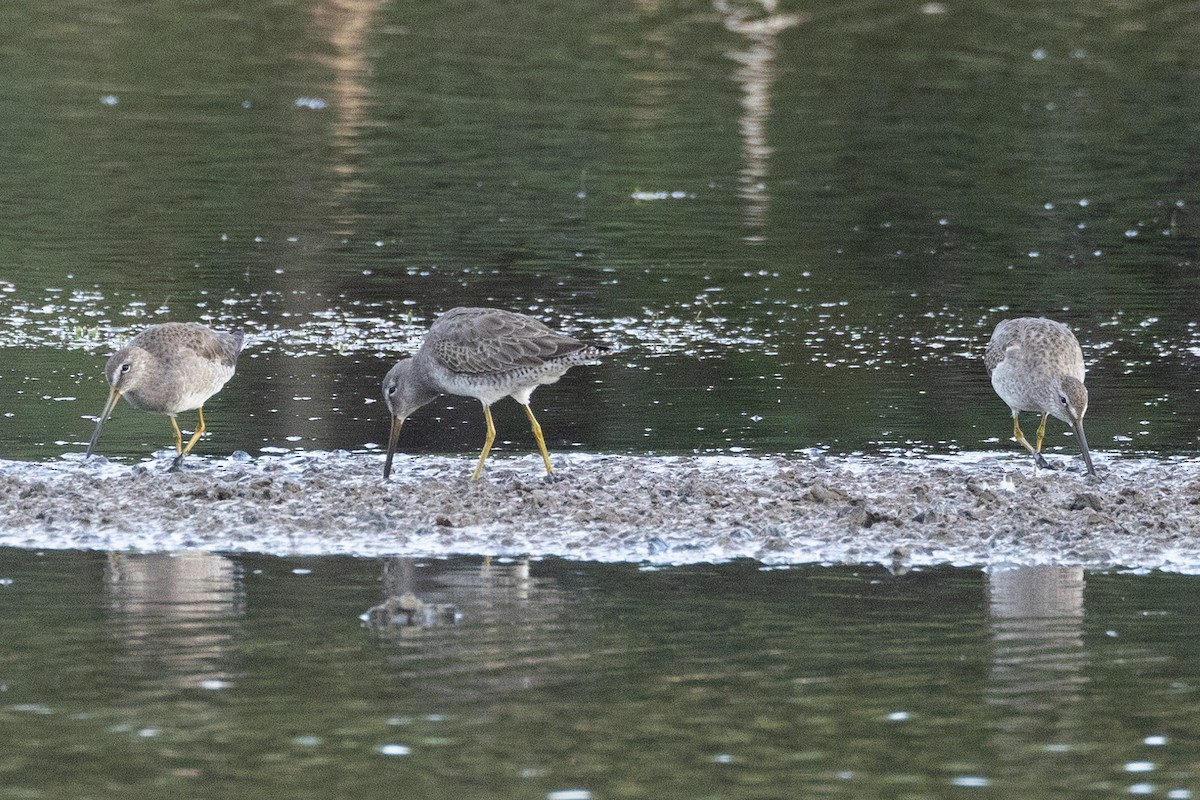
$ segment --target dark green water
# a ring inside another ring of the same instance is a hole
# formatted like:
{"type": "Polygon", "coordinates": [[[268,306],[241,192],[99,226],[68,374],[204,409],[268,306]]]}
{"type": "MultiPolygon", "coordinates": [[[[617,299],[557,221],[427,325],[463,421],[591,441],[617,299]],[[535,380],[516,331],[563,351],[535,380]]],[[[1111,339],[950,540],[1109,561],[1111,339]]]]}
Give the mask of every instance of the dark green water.
{"type": "Polygon", "coordinates": [[[644,571],[634,566],[549,561],[482,565],[477,558],[427,562],[191,554],[182,556],[39,553],[0,550],[0,725],[6,740],[0,762],[0,797],[274,797],[545,798],[571,788],[595,798],[963,797],[1191,797],[1199,786],[1200,663],[1193,631],[1198,589],[1193,576],[1100,574],[1050,566],[989,573],[946,567],[893,576],[881,568],[809,567],[765,571],[750,562],[644,571]],[[413,591],[428,603],[453,603],[463,617],[455,626],[367,628],[357,617],[390,593],[413,591]]]}
{"type": "MultiPolygon", "coordinates": [[[[1077,328],[1090,364],[1089,438],[1093,448],[1121,453],[1190,454],[1197,451],[1200,272],[1197,267],[1198,20],[1181,5],[789,3],[770,16],[755,2],[278,2],[147,4],[10,1],[0,11],[5,79],[0,86],[0,343],[0,457],[44,460],[82,447],[105,396],[101,368],[107,342],[161,319],[203,319],[255,335],[236,378],[210,406],[210,437],[198,451],[363,448],[381,443],[385,427],[376,399],[382,374],[440,310],[475,302],[524,311],[626,348],[604,366],[583,370],[537,395],[552,448],[629,453],[712,451],[938,452],[1009,448],[1006,408],[993,396],[978,355],[993,325],[1003,316],[1050,313],[1077,328]]],[[[414,452],[474,450],[483,427],[474,401],[444,400],[407,428],[402,446],[414,452]]],[[[166,422],[120,409],[100,444],[109,456],[138,458],[170,441],[166,422]]],[[[506,408],[498,421],[509,451],[528,449],[523,416],[506,408]]],[[[1074,448],[1057,428],[1049,445],[1074,448]]]]}

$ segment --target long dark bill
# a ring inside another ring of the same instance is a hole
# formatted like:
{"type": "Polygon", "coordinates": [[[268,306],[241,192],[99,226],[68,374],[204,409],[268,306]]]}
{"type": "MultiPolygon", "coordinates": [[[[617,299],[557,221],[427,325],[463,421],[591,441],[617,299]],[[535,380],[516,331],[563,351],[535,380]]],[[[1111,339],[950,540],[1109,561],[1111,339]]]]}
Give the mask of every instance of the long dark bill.
{"type": "Polygon", "coordinates": [[[1081,452],[1089,474],[1095,475],[1096,473],[1091,457],[1083,426],[1082,420],[1077,420],[1072,423],[1073,430],[1079,442],[1081,452]]]}
{"type": "Polygon", "coordinates": [[[84,458],[90,457],[97,442],[104,422],[111,414],[120,398],[122,394],[116,389],[111,387],[109,395],[101,415],[98,417],[96,427],[88,445],[84,458]]]}
{"type": "Polygon", "coordinates": [[[399,436],[404,420],[393,415],[391,422],[388,444],[384,469],[384,479],[386,480],[390,475],[395,451],[399,436]]]}

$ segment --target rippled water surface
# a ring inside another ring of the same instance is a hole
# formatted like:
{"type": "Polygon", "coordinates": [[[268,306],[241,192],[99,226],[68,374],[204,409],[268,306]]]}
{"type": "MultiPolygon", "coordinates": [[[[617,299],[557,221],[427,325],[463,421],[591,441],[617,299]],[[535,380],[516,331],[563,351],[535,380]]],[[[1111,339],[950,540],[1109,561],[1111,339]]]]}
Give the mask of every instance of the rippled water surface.
{"type": "MultiPolygon", "coordinates": [[[[102,361],[115,342],[153,321],[198,319],[247,330],[252,339],[235,378],[209,408],[210,435],[197,452],[372,449],[386,434],[377,391],[383,373],[440,311],[457,304],[488,304],[534,313],[553,324],[621,348],[601,367],[581,369],[535,396],[553,448],[611,452],[947,452],[1008,446],[1007,410],[992,394],[979,357],[990,328],[1005,315],[1052,314],[1077,328],[1090,366],[1092,448],[1130,454],[1193,454],[1197,448],[1200,279],[1195,265],[1196,20],[1172,6],[869,4],[720,2],[388,3],[379,0],[143,5],[14,1],[0,11],[0,23],[18,33],[4,48],[0,229],[1,440],[5,457],[42,460],[81,449],[104,399],[102,361]]],[[[401,447],[414,452],[474,450],[483,426],[474,400],[439,400],[406,429],[401,447]]],[[[106,455],[135,459],[170,442],[167,423],[121,407],[100,445],[106,455]]],[[[529,437],[520,411],[499,409],[502,451],[527,451],[529,437]]],[[[1075,447],[1055,426],[1050,447],[1075,447]]]]}
{"type": "Polygon", "coordinates": [[[1190,631],[1196,610],[1196,577],[1085,572],[1079,568],[928,569],[895,576],[880,568],[820,567],[764,569],[751,562],[664,569],[559,561],[286,559],[258,556],[38,553],[0,549],[0,719],[7,741],[0,765],[0,797],[194,796],[595,798],[956,796],[974,793],[1009,797],[1124,796],[1190,797],[1197,789],[1200,662],[1190,631]],[[409,626],[367,610],[410,591],[428,605],[409,626]]]}

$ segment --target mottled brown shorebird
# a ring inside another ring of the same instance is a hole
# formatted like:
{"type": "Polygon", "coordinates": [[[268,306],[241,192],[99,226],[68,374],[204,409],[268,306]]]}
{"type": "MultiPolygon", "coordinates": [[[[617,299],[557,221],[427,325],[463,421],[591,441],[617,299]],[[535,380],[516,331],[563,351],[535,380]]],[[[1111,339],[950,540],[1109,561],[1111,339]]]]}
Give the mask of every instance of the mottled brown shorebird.
{"type": "Polygon", "coordinates": [[[234,374],[236,361],[242,348],[244,335],[240,330],[232,333],[217,332],[197,323],[165,323],[150,326],[134,337],[108,359],[104,370],[110,392],[86,451],[86,457],[90,457],[104,423],[122,396],[136,409],[170,417],[177,454],[171,469],[175,471],[206,429],[202,405],[221,389],[234,374]],[[175,415],[195,409],[198,413],[198,425],[185,447],[175,415]]]}
{"type": "Polygon", "coordinates": [[[1025,317],[999,322],[986,348],[985,362],[994,390],[1013,412],[1013,436],[1035,457],[1036,466],[1049,466],[1041,454],[1047,418],[1052,415],[1070,425],[1076,436],[1089,474],[1096,474],[1084,432],[1083,421],[1088,403],[1088,393],[1084,385],[1085,369],[1082,351],[1076,337],[1066,325],[1049,319],[1025,317]],[[1036,446],[1029,444],[1020,428],[1017,417],[1022,410],[1043,415],[1036,436],[1036,446]]]}
{"type": "Polygon", "coordinates": [[[607,348],[581,341],[555,331],[529,316],[494,308],[457,308],[441,314],[430,328],[415,356],[397,362],[384,379],[383,393],[392,417],[384,470],[385,479],[390,475],[394,453],[402,425],[411,414],[443,393],[471,397],[482,402],[487,429],[485,442],[472,480],[478,480],[497,433],[489,406],[509,395],[524,407],[548,474],[554,474],[541,428],[529,406],[531,394],[539,385],[553,383],[575,365],[594,364],[607,348]]]}

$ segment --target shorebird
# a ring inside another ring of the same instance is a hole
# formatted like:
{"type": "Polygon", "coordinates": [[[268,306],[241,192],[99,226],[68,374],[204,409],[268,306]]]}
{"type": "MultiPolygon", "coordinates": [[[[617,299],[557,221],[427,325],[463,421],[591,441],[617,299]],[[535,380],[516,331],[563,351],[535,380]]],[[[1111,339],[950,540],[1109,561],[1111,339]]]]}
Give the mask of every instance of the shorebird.
{"type": "Polygon", "coordinates": [[[529,406],[531,394],[539,385],[553,383],[575,365],[594,364],[607,348],[581,341],[554,331],[530,316],[497,309],[460,307],[445,312],[434,321],[415,355],[397,362],[383,380],[383,394],[392,416],[383,478],[390,475],[396,445],[403,423],[413,412],[442,394],[472,397],[482,402],[487,429],[486,440],[471,480],[478,480],[497,433],[489,406],[509,395],[523,406],[549,476],[553,471],[541,428],[529,406]]]}
{"type": "Polygon", "coordinates": [[[150,326],[134,337],[107,360],[104,376],[111,388],[84,457],[90,457],[103,425],[122,396],[136,409],[170,417],[177,455],[171,468],[178,471],[184,458],[206,430],[202,405],[221,389],[234,374],[236,361],[242,348],[244,335],[240,330],[231,333],[217,332],[197,323],[166,323],[150,326]],[[198,413],[198,425],[185,447],[176,418],[178,413],[195,409],[198,413]]]}
{"type": "Polygon", "coordinates": [[[1088,473],[1094,475],[1095,471],[1084,432],[1083,421],[1088,406],[1088,393],[1084,385],[1085,369],[1081,348],[1074,334],[1066,325],[1049,319],[1026,317],[1000,321],[996,327],[986,348],[985,362],[994,390],[1013,412],[1013,436],[1035,457],[1036,466],[1049,467],[1041,452],[1048,416],[1053,416],[1069,424],[1077,437],[1088,473]],[[1022,410],[1042,414],[1036,437],[1036,446],[1030,444],[1020,429],[1018,415],[1022,410]]]}

